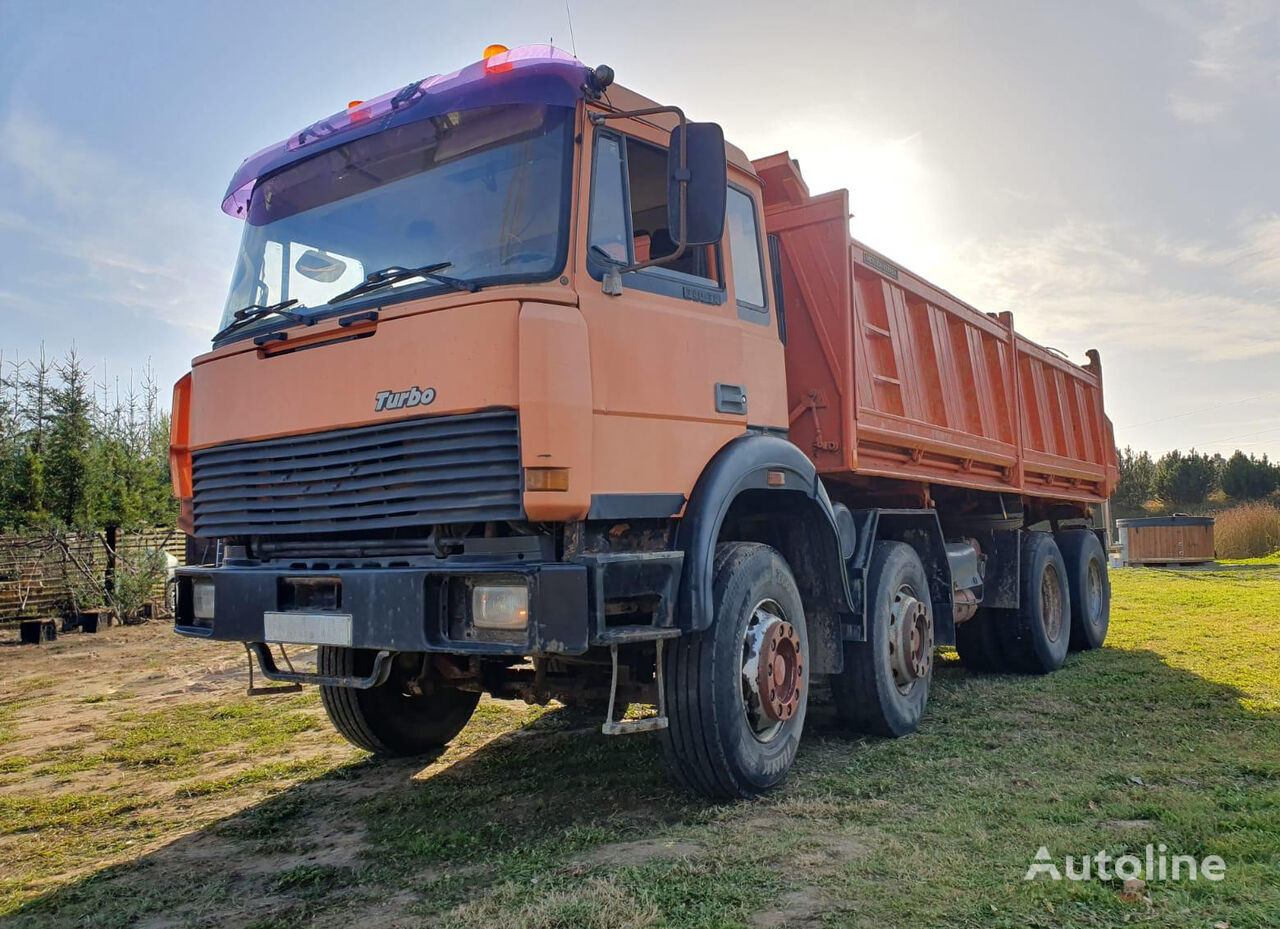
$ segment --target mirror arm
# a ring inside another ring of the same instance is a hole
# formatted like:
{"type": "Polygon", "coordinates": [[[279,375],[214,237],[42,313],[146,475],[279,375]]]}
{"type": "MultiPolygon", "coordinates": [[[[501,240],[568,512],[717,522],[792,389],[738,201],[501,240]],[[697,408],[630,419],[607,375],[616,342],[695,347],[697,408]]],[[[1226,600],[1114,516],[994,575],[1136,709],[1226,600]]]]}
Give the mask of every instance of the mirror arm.
{"type": "Polygon", "coordinates": [[[680,238],[676,245],[675,251],[661,257],[617,268],[615,273],[619,275],[630,272],[675,261],[683,256],[687,248],[687,192],[689,179],[687,162],[688,152],[686,127],[687,119],[682,109],[675,106],[657,106],[635,110],[611,113],[593,112],[588,114],[589,121],[594,125],[601,125],[607,120],[639,117],[664,113],[674,113],[678,118],[678,129],[681,135],[680,165],[677,180],[679,191],[680,238]]]}

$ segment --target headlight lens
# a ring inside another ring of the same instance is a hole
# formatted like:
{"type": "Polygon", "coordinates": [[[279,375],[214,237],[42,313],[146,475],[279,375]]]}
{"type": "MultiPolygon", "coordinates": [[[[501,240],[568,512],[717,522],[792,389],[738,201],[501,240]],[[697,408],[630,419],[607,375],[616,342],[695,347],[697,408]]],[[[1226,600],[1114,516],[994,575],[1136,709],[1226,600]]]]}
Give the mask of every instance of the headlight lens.
{"type": "Polygon", "coordinates": [[[193,614],[196,619],[210,620],[214,619],[215,609],[215,590],[213,581],[209,579],[197,579],[193,582],[192,591],[192,606],[193,614]]]}
{"type": "Polygon", "coordinates": [[[528,624],[528,587],[523,585],[478,585],[473,588],[471,617],[473,626],[478,629],[517,631],[526,629],[528,624]]]}

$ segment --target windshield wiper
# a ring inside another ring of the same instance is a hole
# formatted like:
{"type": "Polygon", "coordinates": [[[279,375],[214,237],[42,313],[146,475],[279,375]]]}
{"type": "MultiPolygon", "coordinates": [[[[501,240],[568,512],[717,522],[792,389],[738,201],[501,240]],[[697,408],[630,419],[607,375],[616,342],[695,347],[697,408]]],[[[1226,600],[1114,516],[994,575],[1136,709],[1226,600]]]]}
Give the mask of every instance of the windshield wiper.
{"type": "Polygon", "coordinates": [[[252,304],[237,310],[232,314],[233,321],[215,334],[212,341],[216,341],[233,331],[265,316],[275,314],[296,322],[302,322],[307,321],[307,317],[295,312],[288,312],[286,309],[299,303],[296,298],[270,305],[252,304]]]}
{"type": "Polygon", "coordinates": [[[417,277],[445,284],[455,289],[475,292],[480,288],[474,282],[439,274],[439,272],[452,266],[452,262],[445,261],[416,268],[406,268],[399,266],[392,266],[370,273],[364,282],[326,301],[331,305],[417,277]]]}

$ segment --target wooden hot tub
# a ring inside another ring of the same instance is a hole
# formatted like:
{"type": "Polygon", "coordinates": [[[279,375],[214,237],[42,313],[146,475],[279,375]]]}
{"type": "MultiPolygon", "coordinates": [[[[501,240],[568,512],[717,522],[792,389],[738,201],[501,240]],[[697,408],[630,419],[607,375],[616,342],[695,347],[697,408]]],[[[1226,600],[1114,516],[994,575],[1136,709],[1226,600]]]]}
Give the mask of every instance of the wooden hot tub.
{"type": "Polygon", "coordinates": [[[1116,524],[1120,539],[1122,562],[1127,565],[1188,564],[1211,562],[1215,557],[1213,517],[1204,517],[1176,514],[1172,516],[1117,519],[1116,524]]]}

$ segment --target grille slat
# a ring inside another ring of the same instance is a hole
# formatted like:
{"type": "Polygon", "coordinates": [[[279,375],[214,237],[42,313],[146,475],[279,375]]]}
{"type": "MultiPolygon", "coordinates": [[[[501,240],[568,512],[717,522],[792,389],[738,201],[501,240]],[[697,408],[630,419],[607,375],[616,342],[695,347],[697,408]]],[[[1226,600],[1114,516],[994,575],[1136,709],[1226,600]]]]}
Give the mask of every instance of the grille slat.
{"type": "MultiPolygon", "coordinates": [[[[360,463],[413,454],[427,455],[466,450],[479,450],[505,446],[506,442],[516,442],[515,430],[489,430],[471,435],[445,435],[423,438],[397,437],[383,440],[358,449],[337,448],[322,452],[292,453],[283,449],[265,449],[258,452],[260,466],[266,470],[283,471],[299,467],[321,467],[327,462],[360,463]]],[[[209,475],[233,474],[235,469],[242,466],[243,460],[240,456],[208,457],[205,466],[209,475]]]]}
{"type": "MultiPolygon", "coordinates": [[[[454,466],[487,463],[508,463],[518,456],[514,448],[497,448],[487,446],[453,453],[414,454],[411,461],[402,455],[383,456],[360,464],[381,464],[380,474],[391,476],[403,473],[412,473],[421,469],[425,462],[435,466],[454,466]]],[[[347,478],[352,475],[355,461],[338,465],[330,464],[320,467],[292,468],[276,472],[265,469],[255,472],[260,475],[269,475],[279,484],[297,484],[322,480],[347,478]],[[293,477],[295,471],[306,477],[293,477]]],[[[245,472],[242,464],[233,474],[229,464],[221,475],[205,470],[197,480],[200,488],[212,499],[225,491],[232,491],[238,498],[245,483],[245,472]]]]}
{"type": "Polygon", "coordinates": [[[201,515],[221,513],[282,511],[299,512],[317,509],[382,502],[388,505],[439,498],[457,498],[459,494],[496,493],[519,491],[519,477],[508,474],[462,480],[438,481],[418,481],[385,486],[373,486],[363,489],[338,493],[336,488],[318,487],[306,493],[205,503],[201,515]]]}
{"type": "MultiPolygon", "coordinates": [[[[475,437],[489,433],[512,434],[516,433],[516,422],[513,413],[464,414],[477,420],[471,425],[444,422],[455,417],[442,417],[440,429],[427,434],[419,429],[407,429],[404,422],[357,427],[318,433],[305,446],[291,441],[300,437],[292,436],[209,448],[201,452],[213,463],[225,458],[238,461],[237,452],[249,446],[260,446],[259,454],[268,459],[301,458],[331,453],[346,454],[353,451],[351,444],[355,439],[361,450],[429,437],[435,439],[475,437]],[[363,436],[364,431],[380,430],[376,436],[363,436]]],[[[425,420],[405,421],[420,424],[425,420]]]]}
{"type": "Polygon", "coordinates": [[[440,523],[516,519],[522,516],[518,423],[515,411],[426,418],[211,448],[192,454],[195,532],[202,536],[314,534],[328,532],[375,531],[440,523]]]}

